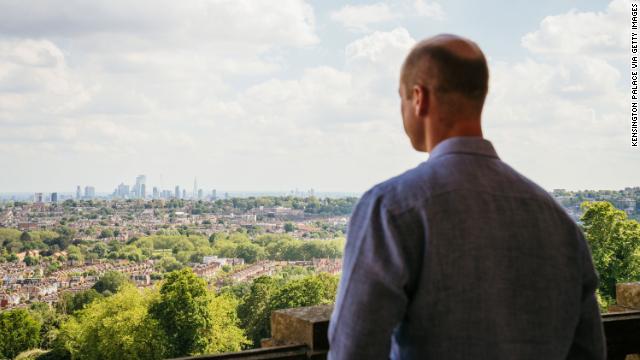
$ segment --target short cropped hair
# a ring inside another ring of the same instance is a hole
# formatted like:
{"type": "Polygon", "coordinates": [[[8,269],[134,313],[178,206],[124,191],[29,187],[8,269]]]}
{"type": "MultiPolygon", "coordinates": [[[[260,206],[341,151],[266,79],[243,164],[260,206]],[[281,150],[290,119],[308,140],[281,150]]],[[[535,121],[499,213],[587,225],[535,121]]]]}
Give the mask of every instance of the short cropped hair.
{"type": "Polygon", "coordinates": [[[479,57],[462,57],[439,45],[433,44],[417,45],[406,58],[402,68],[401,80],[405,88],[407,96],[411,97],[412,89],[414,85],[424,86],[441,95],[456,93],[478,105],[482,106],[487,95],[489,72],[486,60],[481,52],[479,57]]]}

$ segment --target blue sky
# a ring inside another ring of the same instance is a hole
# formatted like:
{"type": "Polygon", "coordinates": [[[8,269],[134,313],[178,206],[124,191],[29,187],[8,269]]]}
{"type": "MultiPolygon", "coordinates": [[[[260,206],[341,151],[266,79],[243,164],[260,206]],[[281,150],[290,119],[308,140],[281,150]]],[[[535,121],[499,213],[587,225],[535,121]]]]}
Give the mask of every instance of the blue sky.
{"type": "Polygon", "coordinates": [[[238,191],[283,191],[314,188],[318,191],[362,191],[429,158],[412,150],[402,130],[397,93],[399,64],[416,40],[444,32],[467,36],[478,43],[489,59],[491,83],[483,119],[486,137],[492,141],[502,159],[547,189],[614,189],[638,185],[640,152],[629,147],[626,111],[627,53],[626,46],[629,0],[601,1],[352,1],[246,1],[242,0],[142,1],[0,1],[0,169],[0,192],[39,191],[73,191],[76,185],[94,185],[100,193],[111,191],[119,182],[132,183],[137,174],[146,174],[149,184],[171,190],[176,184],[190,189],[195,176],[203,188],[238,191]]]}

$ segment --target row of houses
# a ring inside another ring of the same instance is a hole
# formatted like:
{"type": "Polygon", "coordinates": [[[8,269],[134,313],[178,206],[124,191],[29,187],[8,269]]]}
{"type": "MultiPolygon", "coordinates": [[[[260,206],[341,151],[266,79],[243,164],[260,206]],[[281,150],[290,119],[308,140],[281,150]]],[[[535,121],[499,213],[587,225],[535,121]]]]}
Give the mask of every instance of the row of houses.
{"type": "MultiPolygon", "coordinates": [[[[319,259],[313,259],[310,261],[274,261],[268,260],[260,261],[245,268],[243,268],[233,273],[229,277],[229,279],[234,282],[245,282],[250,281],[260,276],[269,276],[273,275],[284,267],[290,265],[309,267],[312,267],[315,272],[326,272],[334,275],[340,273],[342,269],[342,259],[334,259],[323,258],[319,259]]],[[[217,285],[220,286],[224,284],[224,279],[220,279],[217,285]]]]}
{"type": "Polygon", "coordinates": [[[10,308],[20,306],[27,303],[37,301],[52,303],[57,302],[59,293],[65,291],[76,292],[88,289],[94,285],[106,271],[115,271],[129,275],[130,279],[138,286],[149,286],[152,282],[151,275],[154,270],[154,262],[150,260],[145,262],[137,263],[124,261],[85,264],[59,270],[46,277],[42,276],[42,272],[32,271],[41,267],[6,268],[0,269],[0,271],[5,270],[1,275],[2,283],[0,287],[0,308],[10,308]]]}

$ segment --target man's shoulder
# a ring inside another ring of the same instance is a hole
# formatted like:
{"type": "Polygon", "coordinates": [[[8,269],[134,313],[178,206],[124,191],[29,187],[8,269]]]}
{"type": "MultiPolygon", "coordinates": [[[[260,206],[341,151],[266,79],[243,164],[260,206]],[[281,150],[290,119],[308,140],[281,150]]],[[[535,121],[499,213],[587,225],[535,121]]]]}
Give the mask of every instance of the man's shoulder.
{"type": "MultiPolygon", "coordinates": [[[[535,182],[515,169],[505,162],[500,161],[498,165],[501,179],[490,179],[498,181],[490,188],[485,188],[477,178],[469,178],[465,176],[457,178],[450,173],[456,173],[460,171],[452,171],[440,162],[424,161],[415,167],[375,185],[362,195],[360,203],[378,206],[395,213],[401,212],[410,208],[427,206],[430,198],[436,197],[441,193],[454,193],[458,190],[485,191],[500,193],[506,196],[512,196],[534,198],[539,202],[546,203],[546,207],[554,209],[563,220],[569,220],[575,223],[564,208],[552,197],[550,193],[535,182]]],[[[495,172],[487,176],[496,176],[495,172]]],[[[449,164],[455,167],[460,168],[455,164],[449,164]]]]}
{"type": "Polygon", "coordinates": [[[516,180],[522,188],[522,192],[529,196],[538,198],[542,201],[549,203],[553,207],[565,211],[563,207],[554,199],[550,192],[545,189],[533,180],[514,169],[508,164],[502,161],[504,167],[516,180]]]}
{"type": "Polygon", "coordinates": [[[568,212],[566,208],[559,203],[550,193],[536,182],[513,168],[505,162],[501,162],[504,171],[508,176],[512,178],[511,182],[514,186],[511,190],[511,196],[525,197],[536,200],[539,204],[544,204],[544,208],[554,213],[557,219],[568,226],[573,229],[579,229],[578,225],[568,212]]]}
{"type": "Polygon", "coordinates": [[[427,162],[425,161],[413,168],[379,183],[372,187],[362,195],[360,202],[365,203],[378,203],[379,206],[394,212],[401,211],[411,205],[424,199],[428,196],[429,192],[427,179],[429,171],[427,162]]]}

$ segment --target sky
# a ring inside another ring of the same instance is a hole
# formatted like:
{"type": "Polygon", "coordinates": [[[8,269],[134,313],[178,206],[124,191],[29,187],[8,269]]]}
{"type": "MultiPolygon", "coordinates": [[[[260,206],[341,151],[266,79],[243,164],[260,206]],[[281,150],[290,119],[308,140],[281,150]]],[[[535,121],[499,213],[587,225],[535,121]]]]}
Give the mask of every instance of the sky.
{"type": "Polygon", "coordinates": [[[453,33],[473,39],[484,51],[490,66],[490,88],[483,115],[484,134],[504,161],[546,189],[616,189],[640,185],[640,149],[631,147],[627,112],[629,0],[599,1],[567,0],[513,1],[409,0],[386,1],[268,0],[93,0],[0,0],[0,192],[74,192],[76,185],[96,187],[97,192],[111,192],[121,182],[133,184],[137,175],[146,174],[148,188],[172,189],[176,184],[191,190],[195,178],[204,190],[233,191],[278,191],[301,190],[359,192],[428,160],[428,154],[415,152],[403,131],[397,90],[400,64],[416,41],[441,33],[453,33]]]}

